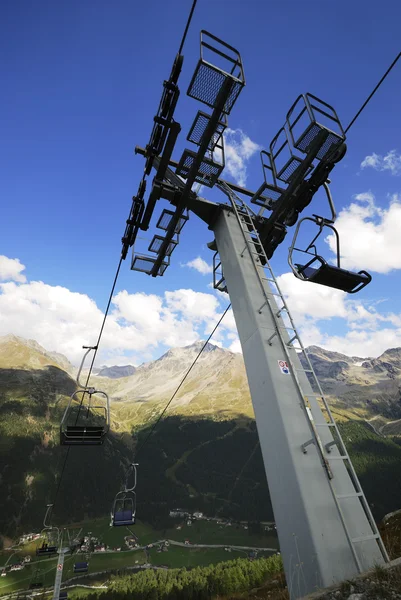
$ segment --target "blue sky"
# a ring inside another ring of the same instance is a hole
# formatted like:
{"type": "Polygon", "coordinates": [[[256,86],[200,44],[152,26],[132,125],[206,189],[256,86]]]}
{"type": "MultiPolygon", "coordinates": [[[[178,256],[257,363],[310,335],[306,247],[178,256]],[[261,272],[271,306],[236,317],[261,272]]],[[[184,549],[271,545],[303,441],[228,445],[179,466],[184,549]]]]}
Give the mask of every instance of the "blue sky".
{"type": "MultiPolygon", "coordinates": [[[[126,218],[145,164],[133,151],[135,145],[146,146],[161,93],[162,81],[168,77],[190,7],[191,1],[151,2],[89,0],[58,3],[3,0],[0,7],[1,99],[0,189],[2,200],[0,276],[2,280],[0,335],[10,332],[34,338],[50,349],[62,351],[75,361],[81,343],[96,341],[96,328],[107,300],[119,255],[126,218]],[[6,259],[18,259],[25,269],[18,272],[18,263],[6,259]]],[[[244,139],[266,148],[284,120],[285,114],[299,93],[309,91],[334,105],[345,126],[399,51],[400,4],[394,0],[377,4],[359,1],[328,3],[320,2],[199,0],[184,51],[184,67],[180,82],[181,95],[175,116],[183,128],[174,156],[177,161],[188,142],[184,139],[197,110],[202,107],[185,93],[199,54],[199,29],[207,29],[241,51],[247,84],[229,118],[230,129],[237,130],[233,151],[240,153],[244,139]]],[[[353,353],[365,349],[367,354],[377,354],[389,345],[401,345],[400,268],[401,243],[396,234],[401,196],[400,138],[401,118],[399,107],[401,72],[399,63],[349,133],[347,155],[332,173],[332,190],[344,231],[356,244],[345,242],[346,260],[357,268],[371,268],[375,281],[356,298],[346,299],[301,283],[302,291],[285,275],[282,283],[292,302],[299,324],[309,331],[306,341],[353,353]],[[311,326],[314,316],[305,311],[305,293],[317,304],[315,330],[311,326]],[[361,265],[361,242],[368,235],[379,247],[368,246],[365,265],[361,265]],[[362,308],[370,314],[362,319],[362,308]],[[391,257],[377,262],[378,256],[391,257]]],[[[208,286],[212,277],[182,265],[198,257],[211,263],[211,252],[205,247],[211,236],[205,225],[192,216],[165,276],[155,279],[129,270],[130,260],[124,262],[116,292],[120,294],[101,358],[109,362],[141,362],[161,353],[171,343],[179,344],[205,335],[226,305],[208,286]]],[[[257,152],[243,162],[247,186],[256,189],[262,181],[257,152]]],[[[272,261],[277,274],[288,274],[286,242],[272,261]]],[[[232,318],[219,339],[226,347],[236,342],[232,318]]],[[[207,196],[216,200],[219,196],[214,190],[207,196]]],[[[319,196],[310,212],[318,210],[319,196]]]]}

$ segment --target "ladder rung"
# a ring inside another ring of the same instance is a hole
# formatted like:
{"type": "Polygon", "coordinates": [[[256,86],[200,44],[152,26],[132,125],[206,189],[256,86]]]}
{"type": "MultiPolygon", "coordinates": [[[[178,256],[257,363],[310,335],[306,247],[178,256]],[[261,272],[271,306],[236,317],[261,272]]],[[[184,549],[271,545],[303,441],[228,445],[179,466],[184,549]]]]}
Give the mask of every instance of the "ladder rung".
{"type": "Polygon", "coordinates": [[[327,456],[325,457],[329,460],[349,460],[349,456],[345,455],[341,455],[339,456],[327,456]]]}
{"type": "Polygon", "coordinates": [[[344,499],[348,498],[359,497],[363,496],[363,493],[361,492],[355,492],[353,493],[337,495],[336,498],[339,499],[344,499]]]}
{"type": "Polygon", "coordinates": [[[296,371],[308,373],[314,373],[314,371],[313,370],[301,369],[295,369],[296,371]]]}
{"type": "Polygon", "coordinates": [[[334,423],[315,423],[315,426],[318,427],[336,427],[336,424],[334,423]]]}
{"type": "Polygon", "coordinates": [[[351,537],[351,542],[354,543],[376,539],[380,538],[379,534],[368,534],[368,535],[352,538],[351,537]]]}

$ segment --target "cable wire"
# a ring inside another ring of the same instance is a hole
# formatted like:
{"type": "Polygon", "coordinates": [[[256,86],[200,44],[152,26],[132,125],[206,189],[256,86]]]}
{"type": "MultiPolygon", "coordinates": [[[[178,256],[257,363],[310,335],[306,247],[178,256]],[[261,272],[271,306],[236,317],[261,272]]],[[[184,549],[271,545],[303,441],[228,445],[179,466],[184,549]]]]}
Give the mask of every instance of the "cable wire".
{"type": "MultiPolygon", "coordinates": [[[[121,256],[119,262],[113,283],[110,294],[103,320],[97,341],[88,374],[86,381],[85,388],[87,388],[95,360],[97,352],[100,342],[109,310],[121,267],[123,260],[121,256]]],[[[61,485],[62,479],[64,473],[68,458],[71,446],[68,446],[56,491],[53,502],[53,511],[57,500],[61,485]]],[[[75,424],[77,423],[85,394],[83,392],[75,424]]]]}
{"type": "Polygon", "coordinates": [[[231,302],[225,310],[209,336],[203,345],[201,349],[189,368],[178,386],[165,407],[152,427],[150,431],[142,443],[139,447],[135,454],[136,458],[134,459],[137,460],[138,455],[145,445],[153,433],[165,413],[186,379],[192,369],[195,365],[200,356],[212,337],[230,308],[231,306],[231,302]]]}
{"type": "MultiPolygon", "coordinates": [[[[118,278],[122,263],[123,259],[122,256],[119,261],[117,269],[112,287],[109,298],[104,317],[98,338],[90,367],[85,386],[87,388],[89,381],[95,360],[105,324],[108,314],[115,288],[118,278]]],[[[82,405],[82,399],[81,402],[82,405]]]]}
{"type": "Polygon", "coordinates": [[[197,1],[198,0],[193,0],[192,8],[191,9],[187,22],[183,36],[181,42],[179,49],[178,54],[181,54],[185,41],[189,27],[193,14],[197,1]]]}
{"type": "Polygon", "coordinates": [[[349,124],[345,130],[346,134],[348,131],[357,119],[366,106],[378,89],[387,76],[393,68],[401,56],[401,51],[396,57],[393,62],[387,70],[376,86],[366,100],[354,117],[349,124]]]}
{"type": "MultiPolygon", "coordinates": [[[[103,331],[112,299],[122,263],[123,259],[121,255],[119,262],[108,302],[99,334],[92,359],[86,381],[85,388],[87,388],[93,368],[103,331]]],[[[179,49],[179,54],[181,54],[186,38],[197,0],[193,0],[193,2],[189,16],[186,25],[179,49]]],[[[66,453],[60,477],[53,502],[53,509],[54,509],[61,485],[62,478],[64,473],[71,446],[69,446],[66,453]]],[[[75,424],[77,423],[82,406],[85,395],[83,392],[75,424]]],[[[223,315],[223,318],[229,307],[228,307],[223,315]]],[[[196,361],[199,356],[194,360],[196,361]]],[[[203,347],[201,351],[202,353],[203,347]]],[[[167,410],[167,406],[165,410],[167,410]]],[[[162,414],[164,414],[164,410],[162,414]]],[[[220,323],[221,319],[218,324],[220,323]]]]}

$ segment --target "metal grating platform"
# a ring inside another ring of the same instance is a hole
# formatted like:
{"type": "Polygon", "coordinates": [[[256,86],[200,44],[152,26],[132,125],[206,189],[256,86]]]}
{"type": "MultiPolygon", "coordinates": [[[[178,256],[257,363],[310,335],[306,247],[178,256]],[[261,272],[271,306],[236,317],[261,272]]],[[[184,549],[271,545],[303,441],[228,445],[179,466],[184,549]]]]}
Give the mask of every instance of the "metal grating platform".
{"type": "MultiPolygon", "coordinates": [[[[224,168],[224,160],[223,163],[216,162],[209,158],[204,157],[201,163],[195,179],[195,181],[208,187],[213,187],[217,181],[224,168]]],[[[177,174],[185,179],[188,177],[191,168],[197,157],[196,153],[188,149],[185,149],[177,167],[176,172],[177,174]]]]}
{"type": "MultiPolygon", "coordinates": [[[[131,270],[143,272],[147,274],[151,274],[152,269],[156,261],[156,257],[150,257],[143,255],[136,254],[132,256],[131,270]]],[[[169,263],[164,261],[160,266],[157,275],[163,275],[166,269],[169,265],[169,263]]]]}
{"type": "MultiPolygon", "coordinates": [[[[311,146],[318,134],[322,131],[322,127],[316,123],[312,123],[309,127],[299,139],[296,147],[303,152],[308,153],[311,146]]],[[[333,133],[329,133],[321,146],[316,156],[321,161],[331,151],[343,141],[341,137],[333,133]]]]}
{"type": "MultiPolygon", "coordinates": [[[[166,238],[163,237],[158,235],[155,235],[150,244],[148,248],[148,250],[155,253],[159,253],[162,244],[166,238]]],[[[166,256],[170,256],[177,245],[179,241],[173,240],[171,240],[168,245],[166,252],[166,256]]]]}
{"type": "Polygon", "coordinates": [[[316,157],[319,160],[323,160],[338,146],[345,140],[345,134],[336,112],[331,106],[311,94],[307,93],[298,97],[288,112],[286,120],[289,135],[293,146],[302,152],[307,154],[311,149],[316,138],[322,131],[327,132],[324,140],[317,152],[316,157]]]}
{"type": "Polygon", "coordinates": [[[251,199],[251,202],[271,211],[274,205],[282,196],[286,190],[285,188],[280,188],[277,184],[277,180],[275,174],[274,167],[272,163],[272,157],[270,153],[264,150],[261,150],[260,155],[264,179],[263,183],[255,194],[251,199]]]}
{"type": "MultiPolygon", "coordinates": [[[[175,213],[167,209],[164,209],[160,216],[158,221],[156,227],[161,229],[167,231],[172,217],[175,213]]],[[[183,213],[180,218],[175,228],[174,233],[179,234],[187,221],[189,217],[187,213],[183,213]]]]}
{"type": "Polygon", "coordinates": [[[295,177],[297,170],[301,165],[303,161],[293,155],[277,173],[277,178],[286,183],[289,183],[295,177]]]}
{"type": "Polygon", "coordinates": [[[262,195],[252,198],[251,202],[257,205],[268,209],[272,209],[274,204],[281,198],[285,190],[281,189],[277,187],[276,188],[266,183],[263,187],[262,195]]]}
{"type": "MultiPolygon", "coordinates": [[[[270,153],[266,153],[270,160],[271,169],[274,181],[274,183],[277,179],[286,183],[291,183],[297,175],[304,162],[304,158],[299,157],[294,153],[294,149],[290,143],[289,138],[289,133],[286,127],[282,127],[275,136],[270,144],[270,153]]],[[[304,174],[304,177],[309,174],[313,167],[312,164],[304,174]]],[[[264,165],[265,173],[266,176],[266,165],[264,165]]]]}
{"type": "Polygon", "coordinates": [[[238,51],[234,48],[208,32],[204,30],[201,30],[200,44],[201,56],[194,73],[187,92],[188,96],[192,97],[215,109],[219,93],[227,79],[231,80],[231,89],[223,108],[224,113],[229,114],[245,83],[241,57],[238,51]]]}
{"type": "MultiPolygon", "coordinates": [[[[215,107],[218,95],[222,87],[224,82],[230,75],[224,73],[212,66],[207,64],[200,60],[194,74],[187,92],[187,95],[204,103],[213,108],[215,107]]],[[[229,114],[242,89],[243,84],[232,78],[232,87],[229,95],[224,105],[223,110],[226,114],[229,114]]]]}
{"type": "MultiPolygon", "coordinates": [[[[193,124],[191,128],[187,137],[187,140],[197,145],[201,145],[202,137],[208,124],[211,116],[201,111],[198,111],[193,124]]],[[[217,125],[216,130],[208,144],[208,149],[213,151],[219,142],[222,135],[227,126],[227,118],[223,114],[221,119],[217,125]]]]}
{"type": "Polygon", "coordinates": [[[316,157],[320,160],[325,159],[335,148],[339,146],[343,143],[343,139],[339,137],[334,134],[330,133],[325,141],[322,145],[316,157]]]}

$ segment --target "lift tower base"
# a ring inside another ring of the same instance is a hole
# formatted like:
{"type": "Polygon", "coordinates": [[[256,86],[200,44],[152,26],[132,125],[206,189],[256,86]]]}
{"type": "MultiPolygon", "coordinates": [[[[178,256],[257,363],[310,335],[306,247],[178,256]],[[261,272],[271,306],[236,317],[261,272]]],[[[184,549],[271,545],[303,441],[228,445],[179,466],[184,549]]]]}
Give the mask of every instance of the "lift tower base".
{"type": "Polygon", "coordinates": [[[377,564],[383,564],[388,558],[377,528],[339,432],[295,328],[284,299],[278,287],[254,226],[255,219],[246,206],[225,187],[224,191],[231,199],[232,207],[222,206],[218,216],[212,225],[225,281],[230,297],[243,353],[260,442],[285,571],[290,598],[294,600],[314,591],[353,577],[377,564]]]}

